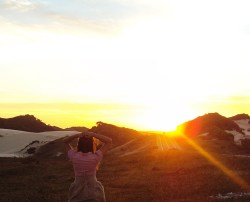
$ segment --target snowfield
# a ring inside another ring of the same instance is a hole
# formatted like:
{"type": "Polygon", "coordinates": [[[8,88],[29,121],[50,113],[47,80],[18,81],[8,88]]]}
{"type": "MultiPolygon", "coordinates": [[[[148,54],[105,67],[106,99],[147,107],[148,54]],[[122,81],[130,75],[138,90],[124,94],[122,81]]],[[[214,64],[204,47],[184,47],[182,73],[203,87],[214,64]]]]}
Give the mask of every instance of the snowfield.
{"type": "Polygon", "coordinates": [[[234,137],[234,141],[236,145],[241,145],[241,140],[244,139],[245,139],[245,135],[243,135],[243,134],[238,132],[234,130],[233,131],[227,130],[225,131],[233,135],[234,137]]]}
{"type": "Polygon", "coordinates": [[[239,127],[243,129],[243,133],[244,132],[246,136],[250,137],[250,124],[249,123],[250,119],[244,119],[240,120],[234,121],[237,125],[238,124],[239,127]]]}
{"type": "MultiPolygon", "coordinates": [[[[234,137],[234,143],[237,145],[241,145],[241,140],[246,139],[250,139],[250,119],[241,119],[243,120],[239,120],[233,121],[243,130],[241,131],[245,134],[243,134],[235,130],[225,130],[225,132],[232,134],[234,137]]],[[[199,135],[200,136],[207,136],[208,134],[208,132],[204,133],[199,135]]]]}
{"type": "Polygon", "coordinates": [[[5,129],[0,129],[0,157],[23,157],[28,156],[27,149],[32,148],[30,147],[37,148],[51,141],[64,137],[68,135],[71,135],[79,133],[78,131],[58,131],[42,132],[38,133],[32,132],[28,132],[15,130],[5,129]]]}
{"type": "Polygon", "coordinates": [[[243,128],[243,133],[246,135],[243,135],[243,134],[236,131],[235,130],[233,131],[226,130],[226,132],[230,133],[234,136],[234,140],[235,144],[240,145],[241,145],[241,140],[244,139],[250,139],[250,126],[249,122],[250,120],[248,119],[241,119],[243,120],[238,120],[234,121],[242,130],[243,128]]]}
{"type": "Polygon", "coordinates": [[[250,195],[250,193],[246,192],[237,193],[229,192],[231,193],[223,194],[219,194],[216,196],[210,196],[210,198],[217,199],[225,200],[226,199],[238,199],[244,197],[249,197],[250,195]]]}

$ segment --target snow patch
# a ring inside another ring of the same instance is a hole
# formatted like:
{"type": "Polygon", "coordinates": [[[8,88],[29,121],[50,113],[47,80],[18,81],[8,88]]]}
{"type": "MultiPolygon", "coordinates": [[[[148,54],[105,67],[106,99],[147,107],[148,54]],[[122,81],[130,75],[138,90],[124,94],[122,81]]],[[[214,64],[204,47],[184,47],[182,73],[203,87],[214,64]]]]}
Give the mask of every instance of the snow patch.
{"type": "Polygon", "coordinates": [[[203,133],[198,136],[204,137],[208,135],[210,133],[207,132],[205,133],[203,133]]]}
{"type": "Polygon", "coordinates": [[[237,155],[225,154],[221,154],[224,156],[234,157],[243,158],[250,158],[250,156],[248,155],[237,155]]]}
{"type": "Polygon", "coordinates": [[[234,121],[242,130],[243,128],[243,132],[246,133],[244,134],[250,136],[250,124],[249,123],[250,119],[241,119],[243,120],[238,120],[234,121]]]}
{"type": "Polygon", "coordinates": [[[234,141],[236,145],[241,145],[241,140],[246,138],[245,137],[242,133],[241,133],[237,131],[233,130],[234,131],[226,130],[226,132],[232,134],[234,137],[234,141]]]}
{"type": "Polygon", "coordinates": [[[242,193],[235,193],[231,192],[226,194],[222,195],[224,194],[219,194],[216,196],[210,196],[210,198],[219,199],[237,199],[243,197],[250,197],[250,193],[240,192],[242,193]]]}
{"type": "Polygon", "coordinates": [[[57,152],[56,156],[58,157],[64,154],[62,153],[64,152],[57,152]]]}
{"type": "Polygon", "coordinates": [[[246,158],[250,158],[250,156],[248,155],[233,155],[231,156],[237,157],[246,158]]]}
{"type": "Polygon", "coordinates": [[[15,130],[5,129],[0,129],[0,157],[21,157],[30,156],[27,152],[28,149],[33,148],[37,149],[41,146],[47,143],[66,136],[76,134],[80,132],[74,131],[54,131],[37,133],[33,132],[28,132],[15,130]]]}

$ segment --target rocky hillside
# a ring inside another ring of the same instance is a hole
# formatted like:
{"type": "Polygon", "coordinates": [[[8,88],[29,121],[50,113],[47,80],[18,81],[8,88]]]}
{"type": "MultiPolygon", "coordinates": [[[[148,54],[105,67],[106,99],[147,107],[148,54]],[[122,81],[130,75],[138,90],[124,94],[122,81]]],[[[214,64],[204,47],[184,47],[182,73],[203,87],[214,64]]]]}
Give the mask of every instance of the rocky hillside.
{"type": "Polygon", "coordinates": [[[139,132],[135,130],[123,127],[119,127],[114,125],[101,122],[97,122],[97,126],[92,127],[91,130],[91,131],[105,135],[112,138],[113,140],[113,145],[117,146],[125,143],[132,140],[133,139],[142,136],[142,133],[139,132]]]}
{"type": "Polygon", "coordinates": [[[245,113],[241,114],[238,114],[229,118],[230,119],[234,121],[248,119],[250,119],[250,116],[247,114],[243,114],[245,113]]]}
{"type": "Polygon", "coordinates": [[[61,128],[53,126],[48,125],[43,122],[32,115],[23,115],[19,116],[11,118],[0,118],[0,128],[7,129],[19,130],[23,131],[32,132],[40,132],[62,130],[61,128]]]}
{"type": "Polygon", "coordinates": [[[224,131],[236,131],[243,134],[242,129],[234,121],[235,118],[243,118],[235,116],[234,118],[227,118],[217,113],[209,113],[202,116],[200,116],[192,120],[186,122],[178,126],[177,129],[182,129],[183,132],[187,135],[191,137],[195,137],[199,135],[204,133],[208,133],[212,136],[216,135],[218,139],[219,138],[224,139],[228,139],[226,138],[232,139],[233,137],[228,136],[228,133],[224,131]]]}
{"type": "Polygon", "coordinates": [[[75,126],[73,127],[63,129],[67,131],[73,131],[71,130],[82,132],[84,132],[90,129],[86,127],[76,126],[75,126]]]}
{"type": "MultiPolygon", "coordinates": [[[[150,144],[154,138],[153,138],[148,135],[142,135],[142,133],[132,129],[121,127],[116,126],[114,125],[101,122],[97,122],[97,125],[91,128],[90,131],[98,133],[112,138],[113,142],[113,147],[111,148],[115,151],[111,152],[119,155],[137,150],[143,150],[145,146],[146,147],[148,148],[152,148],[153,144],[150,144]]],[[[49,142],[49,143],[42,146],[35,155],[40,157],[41,158],[55,157],[58,158],[66,158],[65,147],[64,142],[63,144],[62,139],[57,139],[57,140],[49,142]]],[[[77,143],[77,141],[76,140],[72,142],[72,146],[76,147],[77,143]]],[[[81,126],[80,129],[82,129],[81,126]]]]}

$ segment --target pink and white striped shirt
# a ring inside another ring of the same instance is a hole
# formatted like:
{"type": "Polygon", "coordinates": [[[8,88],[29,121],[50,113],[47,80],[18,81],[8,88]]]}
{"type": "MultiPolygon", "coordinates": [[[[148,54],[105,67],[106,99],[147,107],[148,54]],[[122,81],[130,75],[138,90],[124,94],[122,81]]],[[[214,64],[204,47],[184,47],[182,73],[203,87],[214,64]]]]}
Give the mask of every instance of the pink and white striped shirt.
{"type": "Polygon", "coordinates": [[[68,156],[73,165],[75,176],[86,176],[84,175],[91,176],[96,176],[96,170],[98,165],[102,159],[103,157],[102,151],[100,150],[99,150],[94,153],[90,152],[86,153],[78,152],[72,149],[68,151],[68,156]]]}

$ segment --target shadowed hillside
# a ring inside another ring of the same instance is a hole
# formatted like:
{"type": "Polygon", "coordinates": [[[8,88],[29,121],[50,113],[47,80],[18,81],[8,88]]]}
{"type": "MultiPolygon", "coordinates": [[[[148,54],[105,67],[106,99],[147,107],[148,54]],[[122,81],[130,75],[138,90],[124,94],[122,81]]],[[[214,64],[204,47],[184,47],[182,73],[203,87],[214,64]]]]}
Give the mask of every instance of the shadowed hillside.
{"type": "Polygon", "coordinates": [[[125,143],[135,138],[142,136],[142,133],[132,129],[122,127],[118,127],[114,125],[101,122],[97,122],[97,126],[92,127],[91,130],[91,131],[105,135],[112,138],[113,140],[113,145],[117,146],[125,143]]]}
{"type": "Polygon", "coordinates": [[[231,119],[233,118],[227,118],[217,113],[209,113],[202,116],[200,116],[190,121],[184,123],[178,126],[177,129],[182,129],[183,132],[187,135],[191,137],[194,137],[203,133],[207,132],[211,134],[215,134],[215,132],[217,136],[222,136],[227,134],[224,130],[234,130],[239,132],[242,133],[242,131],[240,127],[231,119]]]}
{"type": "MultiPolygon", "coordinates": [[[[127,128],[119,127],[114,125],[101,122],[97,122],[97,126],[92,127],[90,130],[97,133],[102,134],[106,136],[111,137],[113,141],[113,149],[117,151],[116,153],[125,152],[130,152],[134,150],[148,145],[147,142],[149,142],[153,140],[148,141],[149,139],[145,137],[149,135],[143,135],[135,130],[127,128]],[[118,147],[116,150],[116,146],[123,145],[130,142],[132,143],[127,146],[120,149],[118,147]]],[[[37,156],[41,158],[56,157],[64,158],[66,157],[65,146],[61,139],[57,139],[59,140],[52,141],[40,147],[36,155],[37,156]]],[[[76,140],[72,142],[72,144],[75,148],[77,146],[77,142],[76,140]]],[[[82,130],[82,129],[86,131],[86,129],[81,127],[80,127],[78,131],[82,130]]],[[[71,128],[77,131],[77,128],[73,127],[71,128]]]]}
{"type": "Polygon", "coordinates": [[[230,119],[235,121],[236,120],[249,119],[250,119],[250,116],[247,114],[243,114],[245,113],[241,114],[238,114],[229,118],[230,119]]]}
{"type": "MultiPolygon", "coordinates": [[[[65,146],[65,145],[62,140],[64,139],[62,138],[55,140],[48,143],[40,147],[36,153],[35,154],[36,157],[43,158],[53,158],[62,159],[66,159],[67,157],[65,146]]],[[[76,146],[76,142],[74,141],[73,145],[76,146]]]]}
{"type": "Polygon", "coordinates": [[[67,131],[73,131],[71,130],[82,132],[84,132],[90,129],[86,127],[76,126],[75,126],[73,127],[63,129],[67,131]]]}
{"type": "Polygon", "coordinates": [[[0,118],[0,128],[7,129],[19,130],[23,131],[32,132],[40,132],[51,131],[62,130],[61,128],[53,126],[47,125],[43,122],[32,115],[22,115],[20,116],[19,116],[11,118],[0,118]]]}

